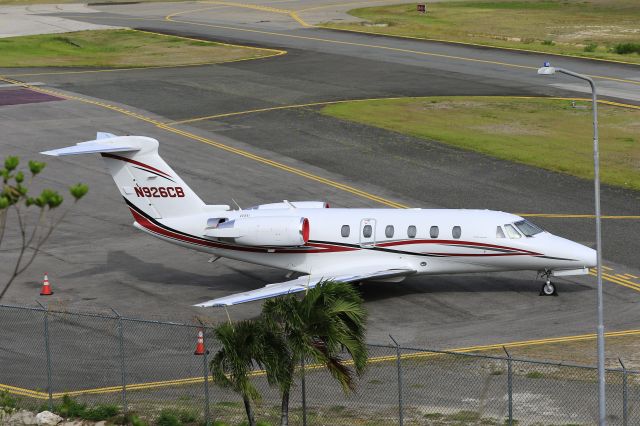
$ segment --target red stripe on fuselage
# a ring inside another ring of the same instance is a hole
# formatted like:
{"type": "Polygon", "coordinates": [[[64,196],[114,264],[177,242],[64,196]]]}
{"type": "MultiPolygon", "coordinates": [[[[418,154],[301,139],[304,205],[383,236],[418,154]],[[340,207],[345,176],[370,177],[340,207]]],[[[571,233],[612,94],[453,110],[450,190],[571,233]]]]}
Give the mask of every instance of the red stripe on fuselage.
{"type": "Polygon", "coordinates": [[[306,247],[314,247],[317,249],[294,249],[263,247],[251,247],[245,246],[229,245],[195,237],[186,235],[160,227],[147,218],[130,207],[130,210],[136,222],[149,231],[169,238],[181,241],[186,243],[215,248],[240,251],[266,253],[270,252],[275,253],[317,253],[334,252],[353,251],[359,249],[339,246],[332,246],[327,244],[311,243],[307,244],[306,247]]]}
{"type": "MultiPolygon", "coordinates": [[[[363,250],[358,247],[349,247],[324,243],[308,243],[304,247],[312,247],[315,249],[304,249],[296,248],[292,249],[269,247],[255,247],[231,245],[208,240],[193,236],[187,235],[168,229],[159,226],[130,206],[130,210],[136,222],[149,231],[162,236],[186,243],[202,246],[221,249],[240,251],[262,253],[310,254],[323,253],[331,253],[363,250]]],[[[408,255],[414,254],[418,255],[423,254],[454,257],[491,257],[531,255],[536,256],[541,255],[537,253],[503,246],[481,243],[475,243],[466,241],[434,240],[408,240],[404,241],[400,241],[378,244],[379,247],[385,247],[398,245],[421,244],[427,243],[431,244],[442,243],[450,244],[451,243],[478,246],[479,250],[483,247],[490,247],[518,251],[514,253],[491,253],[487,254],[481,253],[472,254],[452,253],[436,253],[404,252],[408,255]]]]}
{"type": "MultiPolygon", "coordinates": [[[[498,245],[456,240],[433,240],[411,240],[395,241],[384,243],[379,243],[375,245],[378,247],[390,247],[400,245],[425,244],[440,244],[455,245],[474,246],[480,249],[486,248],[488,249],[492,248],[496,249],[516,251],[518,254],[541,255],[538,253],[522,249],[498,245]]],[[[448,253],[432,253],[437,255],[441,254],[444,255],[448,255],[448,253]]]]}

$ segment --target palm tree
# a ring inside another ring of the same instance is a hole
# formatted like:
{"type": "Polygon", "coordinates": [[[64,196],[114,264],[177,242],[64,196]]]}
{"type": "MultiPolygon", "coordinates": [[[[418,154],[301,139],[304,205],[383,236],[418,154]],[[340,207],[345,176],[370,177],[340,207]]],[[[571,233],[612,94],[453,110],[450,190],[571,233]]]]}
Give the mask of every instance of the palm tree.
{"type": "Polygon", "coordinates": [[[270,384],[277,383],[272,376],[281,375],[277,361],[287,356],[286,348],[279,334],[264,327],[264,322],[252,320],[245,320],[234,324],[224,323],[217,326],[213,332],[223,347],[215,353],[210,365],[213,381],[221,387],[230,388],[242,396],[248,420],[250,426],[256,425],[252,402],[260,400],[261,395],[250,380],[250,373],[256,368],[267,368],[268,373],[267,377],[270,384]]]}
{"type": "Polygon", "coordinates": [[[282,396],[281,415],[281,426],[288,426],[289,397],[296,366],[305,358],[325,366],[336,380],[340,383],[345,393],[355,389],[354,372],[358,375],[363,374],[367,361],[367,351],[365,341],[365,332],[366,314],[361,296],[350,284],[325,280],[309,291],[301,300],[293,295],[267,300],[262,307],[265,326],[271,330],[278,330],[288,347],[287,356],[279,359],[276,370],[271,373],[271,382],[278,384],[282,396]],[[353,369],[341,356],[343,350],[349,354],[352,360],[353,369]]]}

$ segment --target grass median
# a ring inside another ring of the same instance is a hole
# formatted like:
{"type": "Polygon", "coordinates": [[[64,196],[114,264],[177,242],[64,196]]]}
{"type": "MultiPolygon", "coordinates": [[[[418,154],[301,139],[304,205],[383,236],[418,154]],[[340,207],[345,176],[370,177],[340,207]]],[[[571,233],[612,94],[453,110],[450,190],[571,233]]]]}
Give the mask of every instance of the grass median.
{"type": "Polygon", "coordinates": [[[328,23],[322,25],[332,28],[372,32],[382,34],[454,41],[500,47],[522,49],[636,63],[640,63],[640,2],[633,0],[484,0],[464,1],[427,2],[427,13],[423,14],[416,11],[416,3],[355,9],[348,12],[366,21],[357,23],[328,23]]]}
{"type": "Polygon", "coordinates": [[[277,52],[268,49],[250,48],[164,35],[124,29],[111,30],[86,31],[5,38],[0,38],[0,67],[78,67],[119,68],[161,66],[181,66],[195,64],[225,62],[271,56],[277,52]]]}
{"type": "MultiPolygon", "coordinates": [[[[416,137],[435,141],[503,159],[589,179],[593,178],[592,132],[592,114],[590,102],[541,98],[479,97],[428,97],[381,100],[353,101],[325,106],[321,113],[338,118],[378,127],[416,137]]],[[[601,178],[604,183],[640,191],[640,110],[604,105],[599,105],[599,121],[601,161],[601,178]]]]}

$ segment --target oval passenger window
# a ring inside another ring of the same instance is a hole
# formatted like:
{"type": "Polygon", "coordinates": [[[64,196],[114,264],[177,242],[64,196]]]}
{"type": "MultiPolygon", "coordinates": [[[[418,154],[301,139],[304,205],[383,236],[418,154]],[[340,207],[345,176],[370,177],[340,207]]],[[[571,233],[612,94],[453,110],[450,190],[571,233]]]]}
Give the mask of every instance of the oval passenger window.
{"type": "Polygon", "coordinates": [[[350,236],[350,226],[348,225],[343,225],[341,228],[341,236],[345,238],[350,236]]]}
{"type": "Polygon", "coordinates": [[[409,238],[415,238],[417,233],[417,231],[416,226],[410,225],[407,230],[407,234],[409,238]]]}
{"type": "Polygon", "coordinates": [[[430,229],[430,237],[433,238],[438,238],[439,234],[439,230],[438,226],[431,226],[430,229]]]}
{"type": "Polygon", "coordinates": [[[363,228],[363,237],[368,238],[370,238],[372,235],[372,226],[370,225],[365,225],[363,228]]]}
{"type": "Polygon", "coordinates": [[[461,236],[461,227],[459,226],[454,226],[452,229],[452,235],[454,239],[459,239],[461,236]]]}
{"type": "Polygon", "coordinates": [[[394,235],[394,226],[392,225],[387,225],[385,229],[385,236],[388,238],[392,238],[394,235]]]}

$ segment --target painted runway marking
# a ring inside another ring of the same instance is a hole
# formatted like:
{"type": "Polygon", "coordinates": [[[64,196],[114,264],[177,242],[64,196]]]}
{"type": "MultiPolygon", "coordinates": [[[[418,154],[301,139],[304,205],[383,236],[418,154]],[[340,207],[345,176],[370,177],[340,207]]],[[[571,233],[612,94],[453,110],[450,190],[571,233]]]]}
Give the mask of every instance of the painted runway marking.
{"type": "MultiPolygon", "coordinates": [[[[402,360],[413,359],[420,359],[441,356],[451,353],[466,353],[499,350],[503,348],[514,348],[559,343],[592,340],[596,339],[596,334],[585,334],[579,335],[539,339],[469,347],[455,348],[440,352],[422,351],[401,355],[402,360]]],[[[204,377],[191,377],[182,379],[126,384],[126,391],[135,391],[203,383],[204,377]]],[[[120,386],[94,388],[52,393],[52,399],[61,399],[64,395],[75,396],[93,394],[104,394],[120,392],[124,389],[120,386]]],[[[49,397],[47,393],[8,385],[0,384],[0,390],[16,395],[45,400],[49,397]]],[[[632,329],[605,333],[605,337],[609,338],[640,335],[640,330],[632,329]]],[[[396,361],[398,356],[394,355],[373,357],[367,361],[371,364],[396,361]]],[[[250,377],[262,376],[266,373],[262,369],[251,372],[250,377]]],[[[305,367],[310,370],[323,369],[322,365],[315,364],[305,367]]],[[[209,378],[210,383],[213,378],[209,378]]]]}
{"type": "MultiPolygon", "coordinates": [[[[182,11],[170,14],[165,17],[165,21],[214,28],[225,29],[235,31],[247,32],[314,41],[336,44],[362,47],[406,53],[417,55],[437,57],[456,60],[497,65],[514,68],[518,68],[532,70],[536,70],[539,68],[529,66],[514,64],[498,61],[485,60],[481,59],[413,50],[380,45],[374,45],[365,43],[351,42],[325,38],[290,34],[268,31],[219,25],[174,19],[177,16],[186,14],[206,11],[209,8],[200,8],[198,9],[182,11]]],[[[640,85],[640,81],[606,76],[592,75],[587,76],[597,79],[627,83],[636,85],[640,85]]]]}
{"type": "MultiPolygon", "coordinates": [[[[624,276],[627,274],[608,273],[604,270],[612,271],[612,268],[610,268],[603,266],[602,278],[608,281],[628,288],[636,291],[640,292],[640,283],[634,281],[624,276]]],[[[589,272],[589,275],[593,276],[597,276],[596,270],[592,268],[589,272]]],[[[631,276],[634,277],[634,275],[631,276]]]]}

